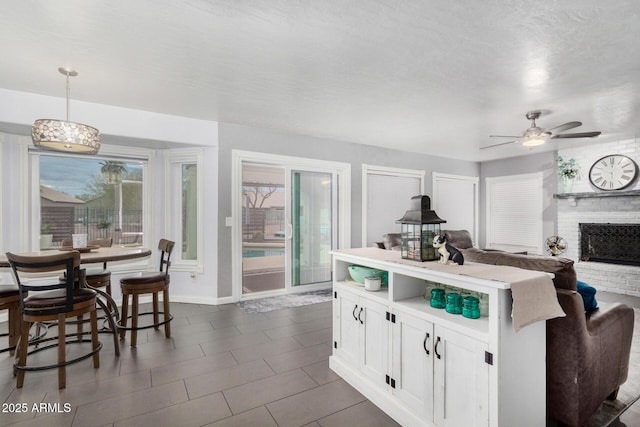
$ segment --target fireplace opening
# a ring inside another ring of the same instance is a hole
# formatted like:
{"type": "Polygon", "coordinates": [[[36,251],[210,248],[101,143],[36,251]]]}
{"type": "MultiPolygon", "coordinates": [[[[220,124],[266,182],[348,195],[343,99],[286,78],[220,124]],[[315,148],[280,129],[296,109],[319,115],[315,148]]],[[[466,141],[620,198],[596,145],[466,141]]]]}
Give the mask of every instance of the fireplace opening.
{"type": "Polygon", "coordinates": [[[580,223],[580,259],[583,261],[591,261],[615,264],[631,265],[640,266],[640,224],[584,223],[580,223]]]}

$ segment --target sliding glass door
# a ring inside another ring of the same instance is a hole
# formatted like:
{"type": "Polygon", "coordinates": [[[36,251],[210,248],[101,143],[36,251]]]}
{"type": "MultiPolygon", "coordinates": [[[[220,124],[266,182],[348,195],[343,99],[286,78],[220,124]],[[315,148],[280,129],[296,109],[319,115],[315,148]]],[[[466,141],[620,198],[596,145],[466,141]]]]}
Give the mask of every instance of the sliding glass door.
{"type": "Polygon", "coordinates": [[[332,169],[299,164],[295,165],[295,158],[288,163],[250,161],[241,161],[240,166],[240,197],[236,199],[241,208],[236,211],[240,217],[241,234],[236,234],[234,238],[241,242],[241,292],[236,293],[241,297],[293,292],[330,286],[331,280],[331,250],[338,247],[338,196],[337,185],[339,173],[332,169]]]}
{"type": "Polygon", "coordinates": [[[242,294],[248,294],[258,292],[281,290],[285,289],[286,276],[285,271],[285,249],[286,245],[285,236],[286,225],[285,210],[286,201],[285,196],[286,170],[283,166],[249,163],[242,164],[242,294]]]}

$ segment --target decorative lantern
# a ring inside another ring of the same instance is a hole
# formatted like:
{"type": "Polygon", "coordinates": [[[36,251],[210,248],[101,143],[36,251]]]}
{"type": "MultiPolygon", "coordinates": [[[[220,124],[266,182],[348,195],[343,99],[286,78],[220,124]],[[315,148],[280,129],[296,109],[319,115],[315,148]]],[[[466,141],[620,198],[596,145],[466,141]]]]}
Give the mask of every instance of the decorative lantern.
{"type": "Polygon", "coordinates": [[[411,202],[410,209],[406,211],[403,217],[395,222],[401,224],[401,258],[419,261],[429,261],[436,260],[440,257],[437,251],[433,246],[433,240],[434,236],[440,234],[440,224],[447,221],[440,219],[434,211],[430,209],[430,198],[425,195],[411,197],[411,202]]]}

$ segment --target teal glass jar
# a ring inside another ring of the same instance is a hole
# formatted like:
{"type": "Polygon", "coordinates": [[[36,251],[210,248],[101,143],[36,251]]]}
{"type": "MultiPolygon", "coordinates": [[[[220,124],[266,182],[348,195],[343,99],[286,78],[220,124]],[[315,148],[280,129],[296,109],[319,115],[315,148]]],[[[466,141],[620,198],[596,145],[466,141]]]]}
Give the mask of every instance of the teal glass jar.
{"type": "Polygon", "coordinates": [[[445,309],[448,313],[455,314],[462,314],[462,298],[459,294],[455,293],[447,294],[446,299],[447,300],[445,309]]]}
{"type": "Polygon", "coordinates": [[[478,298],[472,296],[468,296],[464,298],[463,302],[462,315],[467,318],[474,319],[479,318],[481,313],[480,311],[479,302],[478,298]]]}
{"type": "Polygon", "coordinates": [[[431,290],[431,294],[430,305],[431,307],[440,309],[445,308],[446,304],[445,293],[444,289],[436,288],[431,290]]]}

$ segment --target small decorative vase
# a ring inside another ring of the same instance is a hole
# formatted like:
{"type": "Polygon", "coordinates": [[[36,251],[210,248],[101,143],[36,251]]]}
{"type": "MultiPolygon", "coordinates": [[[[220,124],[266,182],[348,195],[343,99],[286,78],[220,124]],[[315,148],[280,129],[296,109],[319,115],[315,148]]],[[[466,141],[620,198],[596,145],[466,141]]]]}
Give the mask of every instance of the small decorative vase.
{"type": "Polygon", "coordinates": [[[563,179],[562,180],[562,189],[564,193],[571,193],[572,191],[573,184],[573,180],[569,178],[565,178],[563,179]]]}

